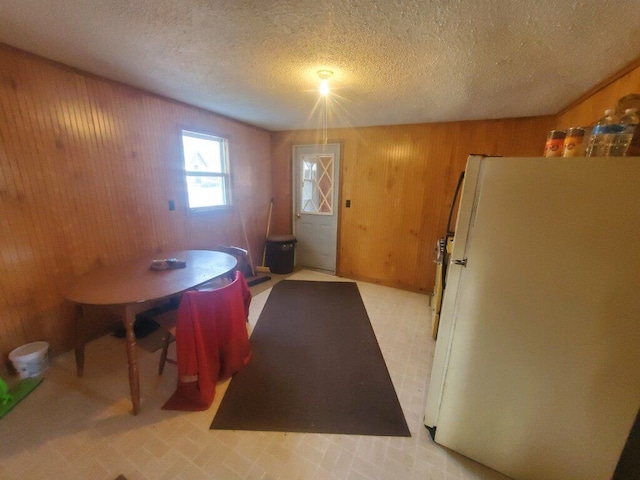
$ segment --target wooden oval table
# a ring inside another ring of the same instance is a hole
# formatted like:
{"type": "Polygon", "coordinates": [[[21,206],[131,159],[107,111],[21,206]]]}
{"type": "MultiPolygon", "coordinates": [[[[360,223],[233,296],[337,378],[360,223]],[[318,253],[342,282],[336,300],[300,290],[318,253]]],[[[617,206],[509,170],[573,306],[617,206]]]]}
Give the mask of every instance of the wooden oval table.
{"type": "Polygon", "coordinates": [[[136,314],[151,308],[151,304],[180,294],[231,272],[236,268],[237,260],[231,255],[222,252],[199,250],[185,250],[162,254],[164,258],[176,258],[181,261],[186,261],[186,267],[166,270],[151,270],[151,263],[155,257],[149,256],[126,263],[104,267],[90,272],[76,279],[71,287],[64,292],[64,297],[77,305],[76,314],[76,363],[78,376],[82,377],[84,369],[84,349],[86,341],[82,326],[85,317],[84,306],[107,306],[117,311],[121,316],[126,332],[126,349],[128,358],[129,380],[134,416],[140,412],[140,397],[139,376],[134,328],[136,314]]]}

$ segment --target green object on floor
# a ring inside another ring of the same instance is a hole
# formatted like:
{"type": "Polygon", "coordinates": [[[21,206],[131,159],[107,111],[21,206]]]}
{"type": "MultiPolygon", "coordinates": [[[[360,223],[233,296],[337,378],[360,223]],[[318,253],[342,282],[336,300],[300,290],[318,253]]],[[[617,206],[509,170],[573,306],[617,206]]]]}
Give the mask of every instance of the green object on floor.
{"type": "Polygon", "coordinates": [[[43,378],[37,377],[24,379],[14,386],[9,389],[4,381],[0,376],[0,418],[8,412],[38,386],[42,382],[43,378]]]}

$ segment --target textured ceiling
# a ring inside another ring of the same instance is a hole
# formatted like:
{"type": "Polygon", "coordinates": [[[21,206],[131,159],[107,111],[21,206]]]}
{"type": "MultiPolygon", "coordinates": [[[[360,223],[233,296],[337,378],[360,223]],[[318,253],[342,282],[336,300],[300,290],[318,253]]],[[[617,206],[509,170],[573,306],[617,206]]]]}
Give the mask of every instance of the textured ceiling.
{"type": "Polygon", "coordinates": [[[7,0],[0,3],[0,42],[103,76],[271,130],[314,128],[321,122],[322,109],[318,107],[318,69],[334,70],[328,120],[330,127],[383,125],[528,116],[556,113],[584,92],[640,56],[640,0],[385,0],[377,1],[354,0],[87,0],[83,1],[7,0]]]}

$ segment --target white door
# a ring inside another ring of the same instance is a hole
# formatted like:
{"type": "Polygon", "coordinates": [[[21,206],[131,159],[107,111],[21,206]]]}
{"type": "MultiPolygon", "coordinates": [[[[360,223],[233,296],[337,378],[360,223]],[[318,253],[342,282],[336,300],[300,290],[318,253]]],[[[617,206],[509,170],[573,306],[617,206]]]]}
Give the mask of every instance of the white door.
{"type": "Polygon", "coordinates": [[[338,211],[339,209],[338,186],[340,147],[339,143],[326,145],[294,145],[293,150],[293,189],[294,195],[293,218],[294,232],[296,239],[297,265],[335,272],[336,266],[338,211]]]}

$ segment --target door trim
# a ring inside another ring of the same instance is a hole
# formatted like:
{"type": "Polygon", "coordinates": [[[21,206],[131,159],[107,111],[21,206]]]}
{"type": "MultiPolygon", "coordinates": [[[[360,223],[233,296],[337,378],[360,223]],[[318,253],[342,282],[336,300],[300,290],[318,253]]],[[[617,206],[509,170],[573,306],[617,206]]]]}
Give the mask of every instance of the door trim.
{"type": "MultiPolygon", "coordinates": [[[[333,272],[337,276],[340,252],[340,226],[341,218],[339,213],[341,205],[341,191],[342,181],[341,177],[342,169],[342,144],[338,142],[323,144],[295,144],[292,146],[291,169],[291,179],[292,197],[291,201],[292,209],[292,215],[291,219],[292,225],[292,232],[295,237],[297,226],[296,218],[297,212],[297,187],[296,182],[298,175],[297,169],[296,154],[297,149],[312,147],[322,148],[323,147],[337,147],[338,155],[336,162],[335,169],[334,189],[335,193],[335,204],[334,209],[336,220],[335,245],[335,262],[333,272]]],[[[298,260],[298,254],[296,251],[295,256],[295,263],[297,266],[298,260]]]]}

